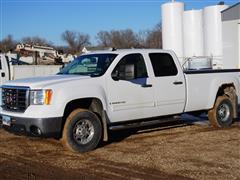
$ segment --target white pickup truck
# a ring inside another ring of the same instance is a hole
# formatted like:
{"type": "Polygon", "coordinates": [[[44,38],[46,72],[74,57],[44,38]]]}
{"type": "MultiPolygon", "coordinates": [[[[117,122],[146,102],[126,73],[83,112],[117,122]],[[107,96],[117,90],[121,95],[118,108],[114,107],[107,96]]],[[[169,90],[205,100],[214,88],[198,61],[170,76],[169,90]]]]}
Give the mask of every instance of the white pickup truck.
{"type": "Polygon", "coordinates": [[[188,112],[207,112],[212,125],[216,127],[226,127],[230,126],[235,118],[237,118],[237,110],[239,91],[239,70],[211,70],[183,71],[183,70],[175,54],[171,51],[152,49],[145,50],[133,49],[128,50],[102,51],[85,54],[76,59],[63,69],[56,75],[45,77],[31,78],[12,81],[7,83],[2,86],[2,124],[5,129],[11,129],[15,132],[21,132],[36,136],[52,137],[59,138],[64,146],[69,150],[83,152],[93,150],[102,140],[108,141],[108,131],[133,124],[138,124],[188,112]]]}

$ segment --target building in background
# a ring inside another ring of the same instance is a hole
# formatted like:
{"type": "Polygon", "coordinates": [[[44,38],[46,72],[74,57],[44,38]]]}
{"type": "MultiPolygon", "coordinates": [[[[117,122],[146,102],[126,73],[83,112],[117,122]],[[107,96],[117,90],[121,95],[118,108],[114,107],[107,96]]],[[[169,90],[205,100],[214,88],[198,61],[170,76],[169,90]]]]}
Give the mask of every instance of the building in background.
{"type": "Polygon", "coordinates": [[[222,12],[222,31],[223,49],[223,67],[226,68],[240,68],[240,3],[238,3],[234,5],[223,11],[222,12]]]}

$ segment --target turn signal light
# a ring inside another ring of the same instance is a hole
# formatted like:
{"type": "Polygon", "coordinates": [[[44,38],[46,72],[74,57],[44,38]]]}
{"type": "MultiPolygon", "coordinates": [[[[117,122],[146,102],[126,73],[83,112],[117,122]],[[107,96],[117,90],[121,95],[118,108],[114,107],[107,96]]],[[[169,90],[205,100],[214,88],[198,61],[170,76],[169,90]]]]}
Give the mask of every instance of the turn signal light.
{"type": "Polygon", "coordinates": [[[45,105],[49,105],[51,101],[52,95],[52,90],[45,90],[45,94],[44,103],[45,105]]]}

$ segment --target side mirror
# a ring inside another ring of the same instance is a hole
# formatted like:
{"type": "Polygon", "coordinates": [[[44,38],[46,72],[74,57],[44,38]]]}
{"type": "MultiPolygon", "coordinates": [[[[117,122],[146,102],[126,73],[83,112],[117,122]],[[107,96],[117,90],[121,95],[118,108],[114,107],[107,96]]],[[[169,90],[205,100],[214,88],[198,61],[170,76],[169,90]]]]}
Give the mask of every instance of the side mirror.
{"type": "Polygon", "coordinates": [[[112,79],[116,81],[120,80],[119,73],[119,71],[118,70],[114,70],[111,75],[112,79]]]}
{"type": "Polygon", "coordinates": [[[130,80],[135,79],[135,68],[134,64],[127,64],[125,65],[121,65],[115,70],[114,71],[111,76],[112,76],[113,80],[117,81],[120,80],[130,80]]]}
{"type": "Polygon", "coordinates": [[[135,69],[133,68],[135,68],[134,64],[126,64],[125,67],[125,72],[124,77],[125,75],[125,80],[130,80],[135,79],[135,69]]]}
{"type": "Polygon", "coordinates": [[[135,78],[134,68],[134,64],[125,64],[127,65],[123,65],[119,67],[119,79],[122,80],[131,80],[135,78]]]}

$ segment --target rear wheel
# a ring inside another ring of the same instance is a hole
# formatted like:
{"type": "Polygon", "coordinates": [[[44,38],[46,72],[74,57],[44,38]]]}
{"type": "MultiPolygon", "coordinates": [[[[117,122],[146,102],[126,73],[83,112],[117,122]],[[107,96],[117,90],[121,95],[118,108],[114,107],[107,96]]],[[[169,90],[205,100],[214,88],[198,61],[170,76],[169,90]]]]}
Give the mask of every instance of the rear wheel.
{"type": "Polygon", "coordinates": [[[219,96],[216,101],[214,106],[213,109],[209,110],[208,112],[208,116],[209,120],[211,123],[213,127],[227,127],[231,126],[231,125],[233,121],[233,106],[231,101],[228,97],[224,96],[219,96]]]}
{"type": "Polygon", "coordinates": [[[71,151],[84,152],[90,151],[96,148],[99,143],[101,139],[102,133],[102,127],[101,123],[99,119],[95,114],[90,111],[83,109],[76,109],[69,115],[64,126],[63,133],[61,140],[62,143],[64,147],[71,151]]]}

